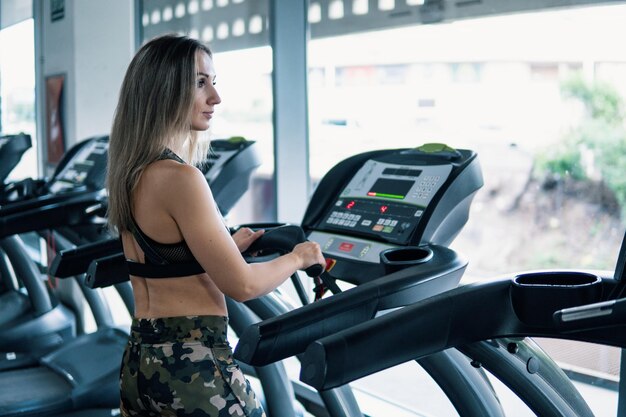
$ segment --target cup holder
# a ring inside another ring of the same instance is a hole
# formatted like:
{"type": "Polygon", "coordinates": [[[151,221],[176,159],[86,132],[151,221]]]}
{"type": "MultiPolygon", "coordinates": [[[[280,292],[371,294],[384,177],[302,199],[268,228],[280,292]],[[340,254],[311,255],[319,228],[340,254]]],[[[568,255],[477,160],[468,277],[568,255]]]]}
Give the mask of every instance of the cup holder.
{"type": "Polygon", "coordinates": [[[385,269],[385,273],[392,273],[408,267],[413,266],[427,262],[433,258],[433,251],[428,247],[424,246],[420,247],[414,246],[408,246],[406,247],[391,248],[385,250],[380,253],[380,259],[385,269]]]}
{"type": "Polygon", "coordinates": [[[519,319],[526,324],[546,327],[552,325],[554,312],[562,309],[601,301],[602,291],[602,280],[599,276],[589,273],[568,271],[562,272],[547,272],[527,273],[518,275],[513,279],[511,293],[513,307],[519,319]]]}

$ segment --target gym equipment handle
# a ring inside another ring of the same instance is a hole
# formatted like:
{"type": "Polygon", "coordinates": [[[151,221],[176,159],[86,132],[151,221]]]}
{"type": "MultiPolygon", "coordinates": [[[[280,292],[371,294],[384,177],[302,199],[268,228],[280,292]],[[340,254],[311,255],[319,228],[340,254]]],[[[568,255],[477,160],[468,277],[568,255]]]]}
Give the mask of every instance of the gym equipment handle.
{"type": "MultiPolygon", "coordinates": [[[[251,245],[242,255],[249,256],[256,252],[270,252],[284,254],[291,252],[297,244],[307,241],[306,235],[301,227],[294,225],[284,225],[268,230],[251,245]]],[[[320,264],[316,264],[304,269],[305,273],[310,277],[318,277],[324,270],[324,266],[320,264]]]]}

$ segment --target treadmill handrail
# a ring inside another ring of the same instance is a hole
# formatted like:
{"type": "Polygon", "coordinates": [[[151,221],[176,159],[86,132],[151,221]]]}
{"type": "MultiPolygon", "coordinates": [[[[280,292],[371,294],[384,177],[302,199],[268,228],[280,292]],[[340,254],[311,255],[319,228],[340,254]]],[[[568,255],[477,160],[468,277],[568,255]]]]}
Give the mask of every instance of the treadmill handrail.
{"type": "Polygon", "coordinates": [[[27,200],[11,202],[0,206],[0,217],[2,217],[35,209],[49,205],[62,203],[71,199],[85,195],[103,192],[100,190],[87,190],[83,187],[78,187],[78,189],[55,194],[46,194],[32,198],[27,200]]]}
{"type": "MultiPolygon", "coordinates": [[[[626,323],[609,331],[599,327],[589,329],[581,326],[580,332],[570,326],[565,332],[556,322],[535,324],[522,321],[515,310],[511,297],[513,278],[507,277],[487,282],[473,283],[455,288],[418,303],[317,340],[308,346],[303,356],[300,380],[320,390],[342,385],[371,374],[408,361],[421,358],[447,348],[458,347],[479,341],[504,337],[519,337],[532,336],[560,338],[626,347],[626,323]]],[[[601,277],[603,289],[606,294],[615,284],[614,278],[601,277]]],[[[556,306],[560,300],[554,299],[556,306]]]]}
{"type": "Polygon", "coordinates": [[[98,208],[104,204],[104,197],[102,192],[90,192],[79,195],[75,195],[62,201],[37,207],[22,211],[17,211],[6,216],[0,210],[0,237],[2,237],[66,225],[72,225],[83,219],[87,209],[94,207],[98,208]]]}
{"type": "Polygon", "coordinates": [[[85,276],[85,285],[89,288],[101,288],[122,283],[130,279],[127,263],[123,252],[119,252],[100,258],[94,260],[90,263],[85,276]]]}
{"type": "Polygon", "coordinates": [[[78,275],[87,272],[91,262],[98,258],[109,256],[115,254],[122,253],[122,248],[120,238],[112,238],[61,251],[54,258],[49,268],[48,273],[52,276],[59,278],[66,278],[78,275]]]}
{"type": "Polygon", "coordinates": [[[319,338],[372,319],[378,311],[408,304],[443,291],[440,286],[445,284],[446,289],[456,286],[465,269],[467,262],[450,249],[439,245],[429,245],[433,252],[433,261],[405,269],[299,308],[285,314],[262,321],[247,328],[241,336],[234,353],[236,359],[255,366],[260,366],[295,355],[304,351],[308,344],[319,338]],[[442,277],[450,278],[444,281],[442,277]]]}

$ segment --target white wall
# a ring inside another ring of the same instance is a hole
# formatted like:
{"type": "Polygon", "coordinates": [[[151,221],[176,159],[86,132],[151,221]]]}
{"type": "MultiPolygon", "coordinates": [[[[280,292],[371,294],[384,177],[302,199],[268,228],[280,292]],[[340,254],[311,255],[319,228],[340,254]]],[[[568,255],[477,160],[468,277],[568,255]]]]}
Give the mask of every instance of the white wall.
{"type": "Polygon", "coordinates": [[[39,81],[40,97],[38,107],[40,114],[44,116],[41,120],[44,124],[39,131],[38,140],[42,145],[40,153],[42,164],[46,164],[45,133],[45,77],[61,73],[65,75],[64,96],[65,102],[64,133],[66,150],[79,141],[95,135],[107,134],[109,132],[120,86],[127,66],[135,50],[134,19],[134,2],[127,0],[65,0],[64,15],[63,19],[51,22],[50,1],[35,0],[34,4],[39,43],[39,81]]]}
{"type": "Polygon", "coordinates": [[[74,0],[75,7],[74,32],[75,36],[74,41],[77,116],[76,121],[76,136],[77,140],[109,132],[115,107],[117,103],[119,90],[127,67],[135,51],[133,23],[133,1],[125,0],[88,0],[74,0]]]}
{"type": "Polygon", "coordinates": [[[0,2],[0,29],[3,29],[23,21],[32,17],[32,0],[16,0],[6,1],[7,0],[0,2]]]}

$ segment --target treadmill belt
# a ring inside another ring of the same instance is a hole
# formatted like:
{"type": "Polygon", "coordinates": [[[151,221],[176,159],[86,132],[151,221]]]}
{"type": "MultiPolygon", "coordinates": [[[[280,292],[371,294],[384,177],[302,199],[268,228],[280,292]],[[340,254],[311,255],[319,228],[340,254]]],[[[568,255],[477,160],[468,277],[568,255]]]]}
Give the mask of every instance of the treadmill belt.
{"type": "Polygon", "coordinates": [[[29,368],[3,372],[3,387],[0,391],[0,415],[4,416],[27,413],[32,410],[51,412],[55,410],[66,408],[71,401],[70,396],[72,386],[63,378],[49,369],[44,367],[29,368]]]}

